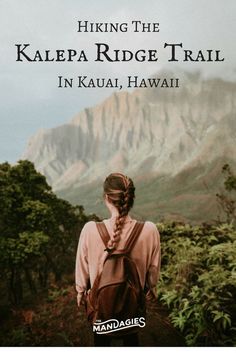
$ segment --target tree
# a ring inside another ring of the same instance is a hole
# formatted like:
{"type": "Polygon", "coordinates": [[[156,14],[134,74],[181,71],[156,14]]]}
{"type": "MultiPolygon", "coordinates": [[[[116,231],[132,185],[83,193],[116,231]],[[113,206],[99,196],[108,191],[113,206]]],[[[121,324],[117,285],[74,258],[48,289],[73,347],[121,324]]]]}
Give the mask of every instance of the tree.
{"type": "Polygon", "coordinates": [[[35,232],[31,233],[25,232],[19,234],[18,238],[6,237],[0,237],[0,246],[1,260],[0,258],[1,268],[5,271],[5,276],[8,280],[8,290],[9,300],[13,303],[18,304],[22,301],[23,297],[23,293],[22,278],[23,271],[25,271],[25,275],[31,291],[34,295],[36,292],[36,288],[31,273],[32,268],[34,268],[35,263],[43,254],[44,248],[48,241],[48,236],[41,232],[35,232]]]}
{"type": "Polygon", "coordinates": [[[225,192],[217,193],[216,195],[218,204],[220,208],[224,213],[226,216],[226,222],[229,223],[236,224],[236,177],[233,172],[232,172],[230,167],[229,164],[225,164],[222,168],[222,172],[224,176],[224,182],[225,192]]]}
{"type": "Polygon", "coordinates": [[[53,273],[56,281],[60,281],[64,273],[74,270],[74,262],[70,260],[75,257],[75,251],[78,239],[78,233],[81,228],[88,218],[85,214],[82,206],[73,206],[68,202],[59,198],[53,193],[44,176],[35,170],[33,163],[26,160],[20,160],[16,165],[12,166],[8,163],[0,164],[0,258],[0,262],[2,270],[2,283],[6,277],[7,279],[8,296],[11,302],[18,304],[23,300],[23,284],[26,282],[32,294],[35,294],[37,290],[37,285],[47,288],[49,273],[53,273]]]}

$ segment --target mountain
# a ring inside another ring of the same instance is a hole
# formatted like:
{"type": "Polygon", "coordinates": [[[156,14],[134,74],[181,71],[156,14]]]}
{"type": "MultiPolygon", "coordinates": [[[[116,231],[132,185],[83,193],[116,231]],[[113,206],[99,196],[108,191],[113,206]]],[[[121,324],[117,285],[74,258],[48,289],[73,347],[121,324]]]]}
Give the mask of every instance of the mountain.
{"type": "MultiPolygon", "coordinates": [[[[181,88],[138,89],[130,93],[125,91],[114,93],[102,103],[90,108],[86,108],[66,124],[47,130],[41,130],[31,138],[21,159],[30,159],[39,171],[45,175],[49,183],[57,193],[73,202],[85,205],[87,211],[102,214],[102,181],[110,172],[121,171],[132,177],[137,187],[137,200],[134,213],[140,216],[150,217],[155,220],[165,217],[194,221],[206,220],[212,217],[216,211],[215,193],[220,185],[221,166],[227,162],[235,165],[236,143],[235,115],[236,111],[236,83],[216,79],[203,79],[199,73],[181,73],[181,88]]],[[[162,73],[161,77],[171,77],[171,73],[162,73]]]]}

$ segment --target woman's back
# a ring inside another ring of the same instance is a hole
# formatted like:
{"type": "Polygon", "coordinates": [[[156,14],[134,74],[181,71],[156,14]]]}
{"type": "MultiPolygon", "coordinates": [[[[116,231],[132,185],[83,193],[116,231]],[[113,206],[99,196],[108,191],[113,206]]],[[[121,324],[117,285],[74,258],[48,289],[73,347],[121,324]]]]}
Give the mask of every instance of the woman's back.
{"type": "MultiPolygon", "coordinates": [[[[102,260],[105,248],[95,222],[91,221],[86,223],[81,233],[77,251],[76,266],[76,290],[81,294],[87,290],[89,285],[92,287],[97,274],[102,265],[102,260]]],[[[150,289],[155,287],[159,277],[160,267],[160,235],[154,223],[147,221],[144,226],[130,254],[136,265],[139,275],[141,284],[144,289],[146,277],[150,288],[150,289]]],[[[128,214],[123,225],[122,231],[120,235],[120,239],[116,247],[117,250],[124,249],[127,241],[137,220],[131,218],[128,214]]],[[[112,238],[115,219],[111,218],[103,221],[111,238],[112,238]]]]}
{"type": "MultiPolygon", "coordinates": [[[[160,266],[160,235],[154,223],[146,221],[142,229],[140,224],[136,226],[137,221],[129,216],[129,212],[133,205],[135,196],[135,189],[132,179],[120,173],[112,173],[104,180],[104,201],[112,217],[103,221],[109,234],[108,241],[103,241],[95,222],[91,221],[85,224],[81,232],[77,250],[75,274],[76,288],[78,293],[77,298],[78,305],[80,306],[84,295],[88,311],[87,313],[90,318],[92,313],[92,320],[96,320],[100,308],[102,313],[107,312],[105,321],[107,322],[107,316],[113,318],[112,313],[116,312],[116,316],[120,318],[124,314],[129,316],[129,312],[126,308],[130,308],[137,298],[142,299],[133,306],[136,314],[140,306],[139,303],[144,303],[146,299],[156,298],[156,286],[159,278],[160,266]],[[98,290],[100,284],[105,283],[105,291],[107,288],[107,282],[102,282],[102,278],[107,278],[106,273],[111,274],[112,280],[112,285],[119,285],[120,282],[114,282],[113,278],[120,273],[124,274],[121,287],[115,292],[117,288],[112,290],[109,295],[109,302],[106,295],[100,300],[100,293],[98,290]],[[117,262],[118,256],[114,254],[120,250],[124,250],[129,237],[136,241],[126,260],[122,261],[123,253],[117,262]],[[116,298],[123,298],[123,303],[117,304],[116,298]],[[105,310],[106,306],[110,306],[112,310],[105,310]],[[113,263],[112,270],[108,265],[113,263]],[[131,232],[135,226],[135,232],[131,232]],[[113,293],[119,293],[118,297],[113,293]],[[110,257],[109,254],[115,255],[110,257]]],[[[95,345],[110,345],[109,337],[95,333],[94,338],[95,345]]],[[[138,345],[138,333],[136,332],[130,335],[125,335],[124,342],[129,345],[138,345]]]]}

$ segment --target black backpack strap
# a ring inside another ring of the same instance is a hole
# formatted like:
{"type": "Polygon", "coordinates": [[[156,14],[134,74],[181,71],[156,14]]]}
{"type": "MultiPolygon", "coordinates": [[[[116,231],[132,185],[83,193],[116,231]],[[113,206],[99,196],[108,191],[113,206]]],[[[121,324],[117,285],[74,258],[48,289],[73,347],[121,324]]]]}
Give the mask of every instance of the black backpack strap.
{"type": "Polygon", "coordinates": [[[105,246],[105,248],[107,248],[107,244],[110,239],[110,237],[106,227],[104,223],[102,222],[96,222],[96,224],[98,231],[105,246]]]}

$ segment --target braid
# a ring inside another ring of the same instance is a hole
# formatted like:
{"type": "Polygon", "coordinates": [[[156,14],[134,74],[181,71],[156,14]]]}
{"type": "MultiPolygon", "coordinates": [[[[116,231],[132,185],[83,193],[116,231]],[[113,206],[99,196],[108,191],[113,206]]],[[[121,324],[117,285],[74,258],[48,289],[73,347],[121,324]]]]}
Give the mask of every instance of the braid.
{"type": "Polygon", "coordinates": [[[119,214],[116,219],[114,227],[114,235],[112,240],[111,238],[106,246],[110,249],[115,249],[120,239],[120,237],[124,224],[127,215],[130,209],[133,205],[134,197],[135,197],[134,193],[135,189],[132,180],[126,176],[120,173],[114,173],[109,175],[106,179],[104,183],[104,191],[108,196],[109,201],[117,208],[119,214]]]}

